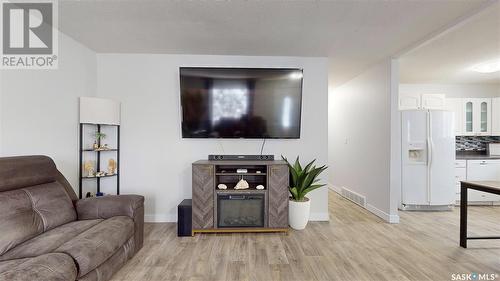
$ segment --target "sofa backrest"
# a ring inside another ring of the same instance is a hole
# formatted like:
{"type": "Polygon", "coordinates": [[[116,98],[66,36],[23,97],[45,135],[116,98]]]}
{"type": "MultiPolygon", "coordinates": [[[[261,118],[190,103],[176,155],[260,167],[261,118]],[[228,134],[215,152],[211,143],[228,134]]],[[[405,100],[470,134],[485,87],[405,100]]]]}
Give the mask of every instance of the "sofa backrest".
{"type": "Polygon", "coordinates": [[[67,188],[68,182],[61,175],[51,158],[44,156],[0,157],[0,255],[19,244],[39,234],[63,224],[76,220],[76,213],[72,201],[75,196],[73,191],[69,192],[67,188]]]}

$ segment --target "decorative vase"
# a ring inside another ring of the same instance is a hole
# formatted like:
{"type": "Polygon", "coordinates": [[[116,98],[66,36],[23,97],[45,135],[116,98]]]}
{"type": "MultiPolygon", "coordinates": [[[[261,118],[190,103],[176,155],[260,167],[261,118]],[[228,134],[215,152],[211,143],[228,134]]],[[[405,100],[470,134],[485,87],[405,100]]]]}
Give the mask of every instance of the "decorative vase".
{"type": "Polygon", "coordinates": [[[296,201],[290,198],[289,201],[289,221],[290,227],[296,230],[301,230],[305,228],[308,222],[310,214],[310,198],[304,197],[306,201],[296,201]]]}

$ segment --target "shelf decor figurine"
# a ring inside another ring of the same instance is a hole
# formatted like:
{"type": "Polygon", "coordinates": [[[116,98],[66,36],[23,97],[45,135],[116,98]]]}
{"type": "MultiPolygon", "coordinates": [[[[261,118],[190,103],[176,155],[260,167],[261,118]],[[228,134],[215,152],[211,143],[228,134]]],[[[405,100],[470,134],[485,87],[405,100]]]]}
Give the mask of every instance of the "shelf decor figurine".
{"type": "Polygon", "coordinates": [[[116,161],[112,158],[108,160],[108,175],[112,175],[115,174],[117,166],[117,165],[116,161]]]}
{"type": "Polygon", "coordinates": [[[244,189],[248,189],[249,187],[249,185],[247,181],[243,179],[241,179],[236,185],[234,188],[236,190],[244,189]]]}
{"type": "Polygon", "coordinates": [[[226,190],[227,189],[227,185],[225,184],[218,184],[217,188],[221,190],[226,190]]]}
{"type": "Polygon", "coordinates": [[[325,186],[325,184],[319,184],[319,179],[317,178],[323,171],[327,169],[326,165],[317,168],[314,164],[315,160],[312,161],[303,168],[299,161],[299,157],[297,157],[294,164],[290,164],[286,158],[282,156],[283,159],[289,167],[291,178],[289,189],[291,196],[289,199],[289,223],[292,228],[298,230],[304,229],[307,225],[310,214],[310,199],[305,196],[309,192],[321,187],[325,186]]]}
{"type": "Polygon", "coordinates": [[[256,188],[258,190],[263,190],[265,187],[262,185],[257,185],[256,188]]]}
{"type": "Polygon", "coordinates": [[[94,166],[92,161],[89,160],[84,162],[84,169],[87,174],[87,177],[94,177],[94,166]]]}

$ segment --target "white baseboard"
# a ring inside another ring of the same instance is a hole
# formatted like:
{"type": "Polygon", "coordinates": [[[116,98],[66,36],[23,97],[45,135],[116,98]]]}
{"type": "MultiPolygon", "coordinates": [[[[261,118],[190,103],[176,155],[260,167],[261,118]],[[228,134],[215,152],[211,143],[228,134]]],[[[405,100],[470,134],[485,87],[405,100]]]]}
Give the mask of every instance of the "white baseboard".
{"type": "Polygon", "coordinates": [[[163,214],[145,214],[145,219],[144,217],[145,222],[156,223],[175,222],[177,222],[177,218],[173,215],[163,214]]]}
{"type": "Polygon", "coordinates": [[[387,222],[392,223],[399,223],[399,216],[397,215],[391,215],[379,209],[372,205],[368,204],[367,205],[366,209],[377,216],[381,218],[387,222]]]}
{"type": "Polygon", "coordinates": [[[389,219],[389,223],[398,224],[399,224],[400,220],[400,219],[399,215],[390,215],[389,219]]]}
{"type": "Polygon", "coordinates": [[[341,188],[330,183],[329,182],[328,188],[329,186],[329,189],[335,192],[340,194],[341,192],[341,188]]]}
{"type": "MultiPolygon", "coordinates": [[[[373,214],[381,218],[385,221],[389,223],[399,223],[399,216],[397,215],[391,215],[367,203],[365,209],[367,210],[373,214]]],[[[341,187],[337,186],[334,185],[330,183],[329,185],[329,189],[339,194],[341,194],[341,187]]],[[[358,206],[363,208],[363,207],[358,205],[358,206]]]]}
{"type": "Polygon", "coordinates": [[[309,221],[329,221],[329,214],[327,213],[310,213],[309,221]]]}

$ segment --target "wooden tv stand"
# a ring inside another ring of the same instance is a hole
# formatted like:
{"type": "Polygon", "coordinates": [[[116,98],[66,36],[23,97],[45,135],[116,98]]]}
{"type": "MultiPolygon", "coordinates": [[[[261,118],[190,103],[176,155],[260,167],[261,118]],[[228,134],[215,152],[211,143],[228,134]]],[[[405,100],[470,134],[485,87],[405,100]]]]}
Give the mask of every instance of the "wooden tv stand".
{"type": "Polygon", "coordinates": [[[200,160],[192,163],[192,233],[221,232],[273,232],[288,231],[288,198],[289,170],[285,161],[218,161],[200,160]],[[259,216],[249,214],[252,223],[258,221],[259,226],[249,225],[232,227],[231,223],[247,222],[246,218],[241,218],[245,212],[258,212],[259,216]],[[253,206],[243,206],[239,209],[237,204],[250,201],[234,201],[230,203],[221,200],[229,197],[240,198],[254,198],[253,206]],[[233,189],[239,179],[245,179],[249,184],[249,189],[233,189]],[[234,215],[238,218],[232,218],[227,209],[232,206],[237,210],[234,215]],[[216,187],[219,183],[227,184],[227,189],[223,190],[216,187]],[[236,173],[236,169],[247,169],[247,173],[236,173]],[[266,187],[262,190],[256,189],[257,184],[266,187]]]}

